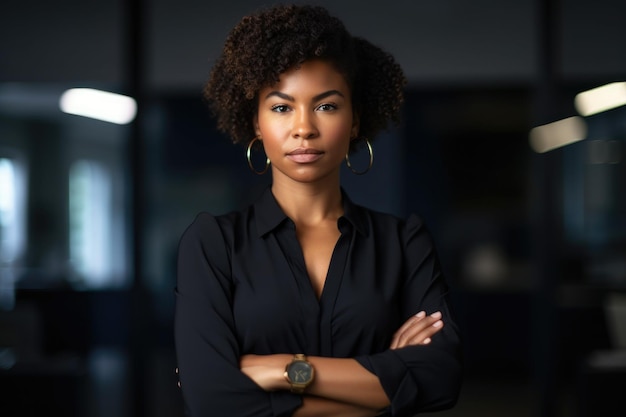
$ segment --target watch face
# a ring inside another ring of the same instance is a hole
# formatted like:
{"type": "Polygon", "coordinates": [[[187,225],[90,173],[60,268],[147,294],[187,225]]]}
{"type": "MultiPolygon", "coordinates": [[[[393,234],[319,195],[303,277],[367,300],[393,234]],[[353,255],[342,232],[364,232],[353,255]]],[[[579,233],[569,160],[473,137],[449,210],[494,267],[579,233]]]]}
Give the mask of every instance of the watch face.
{"type": "Polygon", "coordinates": [[[289,380],[293,383],[297,383],[299,384],[306,383],[310,381],[312,377],[312,369],[310,365],[306,362],[302,361],[295,361],[291,363],[287,372],[289,380]]]}

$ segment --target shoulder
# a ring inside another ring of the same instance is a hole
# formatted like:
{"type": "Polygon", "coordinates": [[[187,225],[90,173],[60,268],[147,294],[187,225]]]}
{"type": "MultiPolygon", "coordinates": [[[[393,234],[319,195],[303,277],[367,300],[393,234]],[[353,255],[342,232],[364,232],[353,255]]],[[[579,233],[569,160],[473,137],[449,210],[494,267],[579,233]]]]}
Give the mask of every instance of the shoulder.
{"type": "Polygon", "coordinates": [[[204,242],[215,242],[216,238],[225,239],[232,235],[233,231],[238,223],[240,223],[245,214],[238,211],[234,211],[223,214],[217,215],[207,212],[199,212],[196,216],[183,232],[181,242],[189,240],[204,242]]]}
{"type": "Polygon", "coordinates": [[[423,218],[418,213],[412,212],[405,216],[402,216],[360,207],[363,218],[366,218],[367,227],[375,239],[382,239],[390,243],[395,241],[403,247],[413,247],[416,245],[423,250],[428,250],[432,249],[434,245],[434,241],[430,231],[423,218]]]}
{"type": "MultiPolygon", "coordinates": [[[[199,212],[183,232],[178,244],[178,256],[179,272],[203,270],[209,264],[214,271],[221,271],[224,276],[229,274],[230,266],[233,230],[232,225],[234,214],[214,215],[207,212],[199,212]]],[[[180,273],[181,277],[187,276],[183,273],[180,273]]]]}
{"type": "Polygon", "coordinates": [[[393,230],[402,231],[400,232],[407,231],[426,230],[425,224],[422,217],[416,213],[410,213],[405,217],[360,206],[359,206],[359,209],[368,220],[368,221],[375,229],[392,231],[393,230]]]}
{"type": "Polygon", "coordinates": [[[217,217],[207,212],[202,212],[198,214],[182,233],[179,243],[179,249],[183,249],[192,246],[198,246],[205,247],[222,235],[221,230],[218,224],[217,217]]]}

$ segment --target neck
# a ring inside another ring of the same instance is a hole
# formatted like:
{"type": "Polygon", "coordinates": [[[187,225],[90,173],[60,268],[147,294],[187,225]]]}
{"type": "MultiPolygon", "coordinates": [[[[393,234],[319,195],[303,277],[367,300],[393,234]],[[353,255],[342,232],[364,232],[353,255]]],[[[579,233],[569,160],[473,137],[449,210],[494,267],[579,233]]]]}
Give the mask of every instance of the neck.
{"type": "Polygon", "coordinates": [[[315,184],[274,181],[272,185],[272,193],[285,214],[297,224],[308,225],[314,225],[324,221],[336,221],[343,213],[341,189],[338,181],[334,184],[315,184]]]}

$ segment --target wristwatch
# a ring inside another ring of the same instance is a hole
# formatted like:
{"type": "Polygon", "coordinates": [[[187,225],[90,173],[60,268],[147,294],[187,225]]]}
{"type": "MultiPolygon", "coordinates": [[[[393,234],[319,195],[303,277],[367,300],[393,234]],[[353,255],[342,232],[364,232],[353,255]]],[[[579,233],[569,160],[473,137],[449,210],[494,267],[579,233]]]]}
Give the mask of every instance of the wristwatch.
{"type": "Polygon", "coordinates": [[[296,354],[291,361],[286,367],[284,374],[285,378],[291,384],[291,392],[299,394],[303,393],[306,387],[312,383],[314,379],[314,369],[311,363],[309,362],[304,354],[296,354]]]}

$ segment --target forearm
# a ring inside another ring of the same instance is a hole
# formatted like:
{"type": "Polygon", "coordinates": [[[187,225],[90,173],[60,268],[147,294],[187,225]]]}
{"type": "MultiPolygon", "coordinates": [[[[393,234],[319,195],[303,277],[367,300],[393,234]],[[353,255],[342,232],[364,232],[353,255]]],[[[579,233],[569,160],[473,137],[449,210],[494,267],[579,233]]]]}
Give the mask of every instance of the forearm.
{"type": "MultiPolygon", "coordinates": [[[[353,359],[345,358],[332,358],[309,356],[308,358],[315,370],[315,378],[312,384],[307,387],[305,393],[310,395],[374,410],[379,410],[389,405],[389,401],[377,376],[370,372],[353,359]]],[[[290,385],[284,376],[285,367],[291,361],[292,355],[276,354],[274,355],[244,355],[241,359],[241,370],[265,390],[290,390],[290,385]]]]}
{"type": "Polygon", "coordinates": [[[370,372],[353,359],[341,358],[309,357],[308,359],[314,366],[316,373],[315,381],[307,389],[307,393],[325,398],[348,403],[376,410],[381,409],[389,405],[389,400],[383,389],[377,376],[370,372]]]}
{"type": "Polygon", "coordinates": [[[370,408],[369,408],[328,399],[309,395],[305,395],[303,398],[303,405],[297,409],[293,415],[293,417],[325,417],[329,416],[338,417],[375,417],[379,412],[370,408]]]}
{"type": "MultiPolygon", "coordinates": [[[[380,379],[354,359],[347,359],[320,357],[308,357],[316,370],[316,377],[313,383],[307,389],[308,393],[325,398],[353,404],[377,410],[387,407],[390,401],[383,388],[380,379]]],[[[413,345],[427,345],[431,343],[431,338],[443,329],[442,314],[438,311],[428,315],[422,311],[408,319],[404,324],[394,335],[391,349],[398,349],[413,345]]]]}

